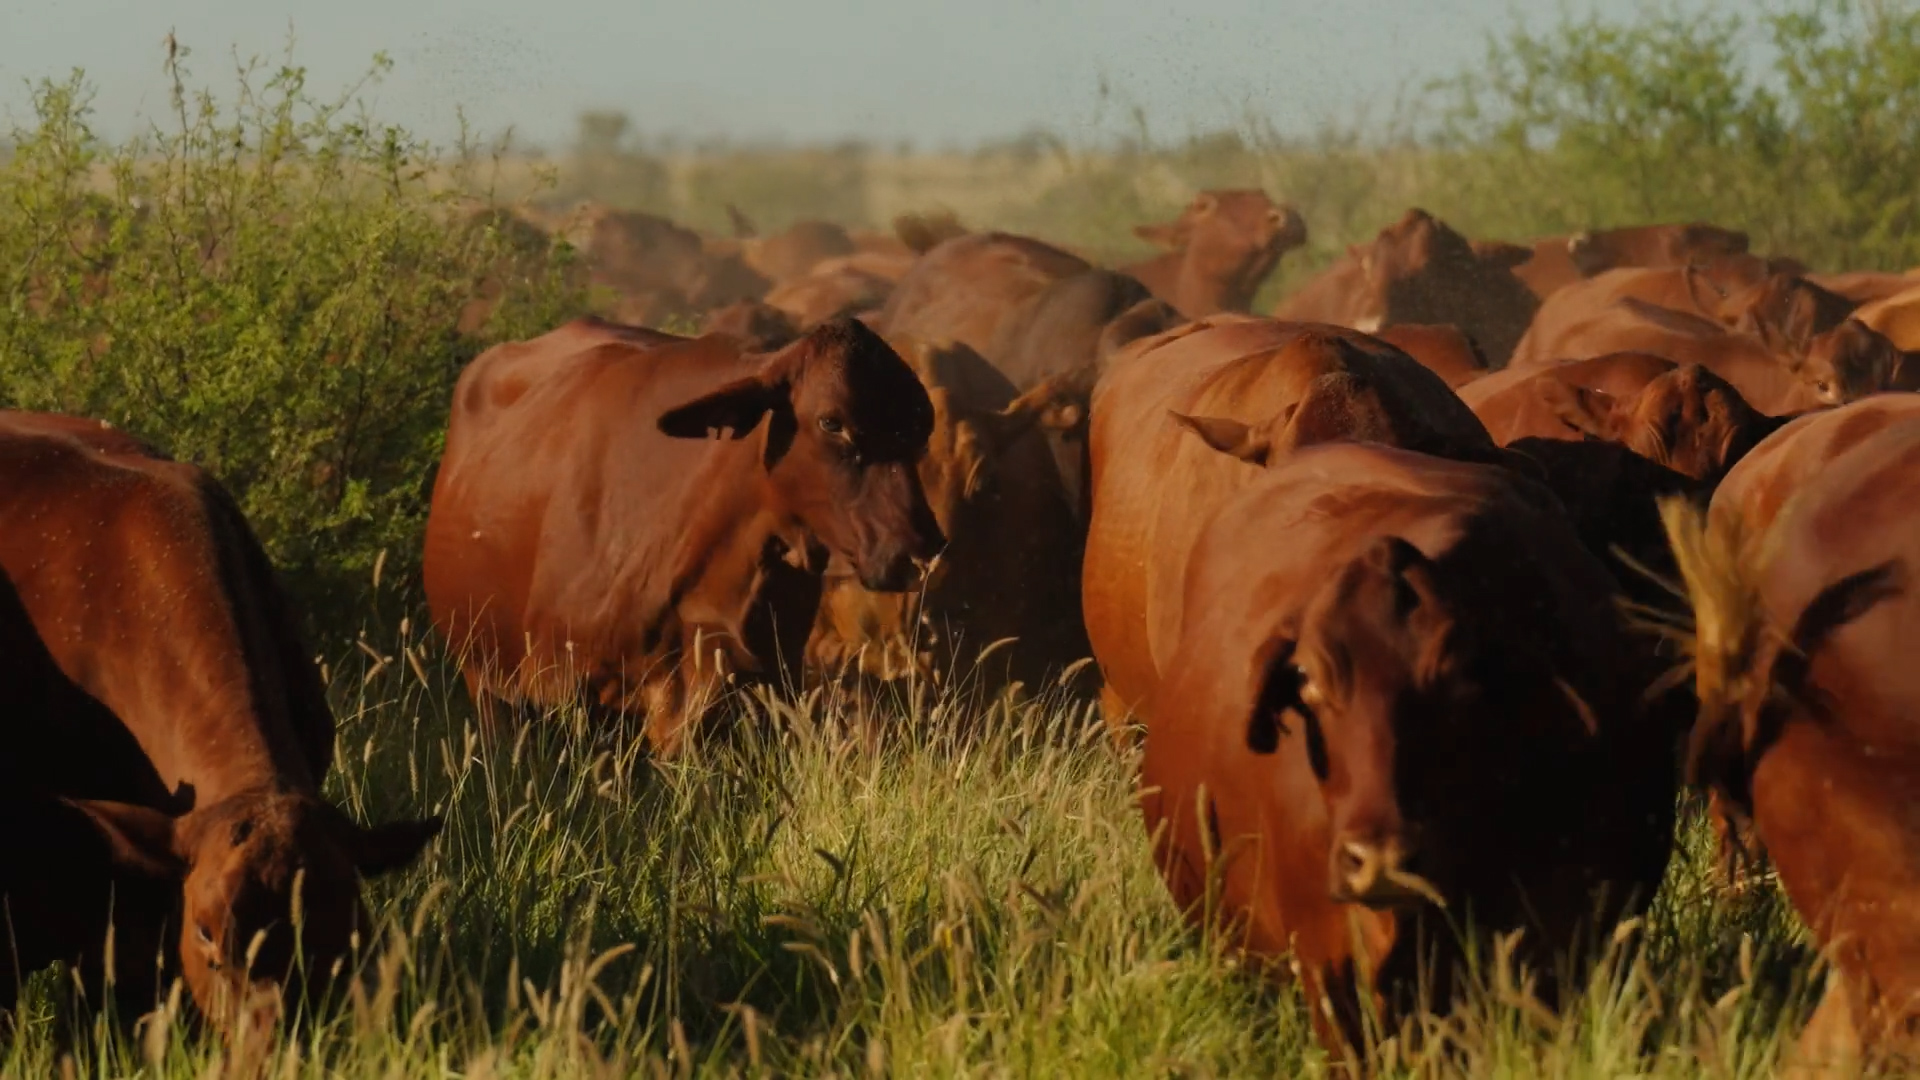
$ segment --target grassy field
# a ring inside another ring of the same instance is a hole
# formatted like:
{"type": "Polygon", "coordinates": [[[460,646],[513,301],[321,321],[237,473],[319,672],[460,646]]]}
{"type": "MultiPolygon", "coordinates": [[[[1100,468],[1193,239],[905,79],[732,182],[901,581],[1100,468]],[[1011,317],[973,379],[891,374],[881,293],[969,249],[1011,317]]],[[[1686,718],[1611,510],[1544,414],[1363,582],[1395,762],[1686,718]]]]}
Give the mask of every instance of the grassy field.
{"type": "MultiPolygon", "coordinates": [[[[726,1075],[1296,1076],[1324,1069],[1297,994],[1259,980],[1179,919],[1151,868],[1124,761],[1085,702],[1012,706],[945,691],[850,730],[843,703],[818,694],[791,706],[744,701],[732,737],[668,766],[651,765],[628,733],[586,729],[577,715],[549,715],[491,754],[477,744],[460,684],[426,639],[407,626],[328,665],[341,728],[332,794],[364,819],[433,810],[449,817],[447,830],[418,867],[373,887],[383,934],[358,987],[330,1017],[271,1046],[268,1076],[519,1077],[726,1075]]],[[[1556,1018],[1516,991],[1526,978],[1490,960],[1457,1010],[1439,1010],[1382,1050],[1392,1076],[1764,1076],[1806,1012],[1809,966],[1792,915],[1770,884],[1731,894],[1713,882],[1708,830],[1689,823],[1671,874],[1647,920],[1625,931],[1578,1001],[1556,1018]]],[[[0,1066],[5,1076],[232,1076],[227,1049],[190,1031],[178,1010],[127,1040],[72,1007],[54,971],[40,976],[0,1066]]]]}
{"type": "MultiPolygon", "coordinates": [[[[1198,188],[1259,185],[1300,205],[1314,235],[1259,299],[1262,305],[1415,204],[1478,236],[1518,239],[1585,227],[1692,218],[1748,229],[1758,249],[1794,254],[1823,270],[1920,264],[1920,16],[1904,5],[1800,0],[1763,15],[1645,13],[1632,23],[1579,22],[1494,43],[1486,64],[1426,96],[1426,114],[1390,131],[1287,142],[1251,123],[1240,135],[1078,147],[1038,137],[969,154],[909,155],[871,148],[670,153],[620,139],[551,161],[429,146],[360,114],[358,90],[316,97],[293,64],[243,74],[244,92],[210,92],[174,65],[175,119],[136,143],[108,146],[90,132],[84,80],[46,84],[0,164],[0,404],[102,417],[207,467],[233,490],[308,613],[341,719],[333,794],[362,819],[438,811],[450,825],[419,866],[372,888],[383,931],[358,990],[324,1019],[265,1048],[270,1076],[495,1077],[661,1075],[1287,1075],[1324,1069],[1297,994],[1254,978],[1177,916],[1151,868],[1125,761],[1081,701],[1012,706],[943,690],[854,729],[845,701],[741,702],[735,737],[665,767],[649,762],[630,733],[586,730],[578,715],[544,716],[511,747],[480,748],[462,687],[416,618],[419,538],[454,377],[484,347],[544,330],[587,306],[560,251],[529,253],[494,232],[448,226],[472,198],[614,201],[719,230],[732,202],[770,228],[810,216],[878,226],[900,211],[953,208],[969,224],[1023,230],[1116,262],[1145,251],[1128,227],[1170,216],[1198,188]],[[503,297],[485,325],[456,330],[464,306],[485,286],[503,297]],[[1732,44],[1754,34],[1771,43],[1772,72],[1754,73],[1732,44]]],[[[1519,990],[1526,978],[1489,957],[1471,994],[1384,1042],[1385,1072],[1419,1076],[1768,1076],[1805,1015],[1819,974],[1794,917],[1770,881],[1732,891],[1714,878],[1707,827],[1688,818],[1667,885],[1567,1008],[1553,1016],[1519,990]]],[[[130,1039],[76,1005],[60,971],[37,975],[14,1037],[0,1044],[0,1075],[233,1077],[227,1049],[193,1032],[180,1004],[130,1039]]]]}

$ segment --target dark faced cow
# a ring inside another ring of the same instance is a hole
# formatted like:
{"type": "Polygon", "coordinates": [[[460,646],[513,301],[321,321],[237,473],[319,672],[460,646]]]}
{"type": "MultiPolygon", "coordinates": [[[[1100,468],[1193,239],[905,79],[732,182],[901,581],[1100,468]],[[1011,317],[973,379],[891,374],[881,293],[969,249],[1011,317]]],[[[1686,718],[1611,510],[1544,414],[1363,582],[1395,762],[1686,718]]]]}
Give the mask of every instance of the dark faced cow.
{"type": "Polygon", "coordinates": [[[797,676],[829,556],[843,557],[868,589],[907,589],[944,543],[915,471],[934,422],[928,396],[911,369],[864,324],[842,319],[819,328],[777,353],[745,355],[733,339],[717,335],[688,340],[580,321],[533,340],[494,348],[471,363],[460,378],[427,528],[424,578],[434,620],[459,654],[477,702],[492,697],[547,704],[583,700],[592,707],[642,716],[655,751],[670,756],[734,674],[767,681],[797,676]]]}
{"type": "Polygon", "coordinates": [[[1637,695],[1650,676],[1612,611],[1613,581],[1577,540],[1552,496],[1499,467],[1459,463],[1375,445],[1339,443],[1303,448],[1222,503],[1192,547],[1175,647],[1152,702],[1141,776],[1141,801],[1158,863],[1176,902],[1196,920],[1211,915],[1230,930],[1230,941],[1275,966],[1291,955],[1320,1041],[1335,1054],[1361,1044],[1366,999],[1392,1032],[1423,970],[1432,972],[1434,1001],[1446,1002],[1462,926],[1482,932],[1526,929],[1521,946],[1537,970],[1552,971],[1598,912],[1602,926],[1649,899],[1668,861],[1676,779],[1671,734],[1642,715],[1637,695]]]}
{"type": "MultiPolygon", "coordinates": [[[[43,900],[51,878],[77,888],[108,873],[164,884],[178,918],[178,963],[197,1004],[220,1027],[270,1027],[289,996],[324,987],[356,936],[372,928],[360,900],[360,879],[408,864],[441,827],[438,818],[362,828],[319,794],[332,758],[334,723],[322,686],[273,571],[235,503],[209,476],[97,421],[47,414],[0,412],[0,565],[13,587],[0,605],[15,715],[5,776],[38,791],[34,812],[54,835],[74,835],[73,808],[88,815],[114,869],[102,871],[98,839],[28,856],[57,864],[48,875],[31,874],[43,900]]],[[[170,913],[128,910],[114,916],[145,924],[128,942],[135,954],[118,968],[123,1002],[143,1011],[154,1003],[152,953],[138,954],[170,913]]],[[[62,919],[103,908],[104,896],[67,893],[62,919]]],[[[37,949],[74,928],[38,937],[16,925],[37,949]]]]}

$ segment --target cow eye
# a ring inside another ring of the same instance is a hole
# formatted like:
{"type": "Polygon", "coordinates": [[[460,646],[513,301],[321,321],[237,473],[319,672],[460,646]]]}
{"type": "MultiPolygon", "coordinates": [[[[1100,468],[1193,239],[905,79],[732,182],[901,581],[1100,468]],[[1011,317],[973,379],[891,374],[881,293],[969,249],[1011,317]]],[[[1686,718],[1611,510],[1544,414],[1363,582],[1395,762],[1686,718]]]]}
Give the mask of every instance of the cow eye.
{"type": "Polygon", "coordinates": [[[818,422],[819,428],[830,435],[843,435],[845,428],[841,420],[836,417],[828,416],[821,416],[818,422]]]}
{"type": "Polygon", "coordinates": [[[213,937],[210,931],[205,924],[196,924],[195,929],[196,935],[201,943],[208,945],[213,945],[213,937]]]}

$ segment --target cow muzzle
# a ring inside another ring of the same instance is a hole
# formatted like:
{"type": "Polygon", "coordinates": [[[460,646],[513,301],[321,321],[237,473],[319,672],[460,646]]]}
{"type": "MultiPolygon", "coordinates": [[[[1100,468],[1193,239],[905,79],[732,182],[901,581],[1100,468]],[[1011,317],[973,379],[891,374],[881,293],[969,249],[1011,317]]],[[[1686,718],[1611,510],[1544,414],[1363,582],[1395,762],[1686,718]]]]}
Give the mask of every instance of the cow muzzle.
{"type": "Polygon", "coordinates": [[[1331,855],[1329,888],[1333,900],[1376,908],[1409,907],[1427,903],[1444,909],[1447,905],[1436,886],[1413,869],[1412,845],[1400,837],[1364,838],[1350,836],[1336,839],[1331,855]]]}

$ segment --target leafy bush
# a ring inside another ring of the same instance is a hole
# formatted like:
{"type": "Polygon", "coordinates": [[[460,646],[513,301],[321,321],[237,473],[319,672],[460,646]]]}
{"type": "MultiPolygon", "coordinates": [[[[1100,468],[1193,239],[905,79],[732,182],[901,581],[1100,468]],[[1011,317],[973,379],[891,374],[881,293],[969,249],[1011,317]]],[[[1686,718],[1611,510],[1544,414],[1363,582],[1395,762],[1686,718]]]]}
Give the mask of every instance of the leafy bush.
{"type": "Polygon", "coordinates": [[[492,219],[460,215],[483,161],[470,147],[443,167],[431,148],[398,128],[372,123],[357,106],[365,81],[332,102],[312,97],[298,67],[243,68],[230,103],[189,85],[183,51],[171,58],[173,116],[143,137],[110,147],[92,130],[87,91],[80,75],[37,87],[35,125],[14,132],[12,161],[0,172],[0,400],[9,406],[101,417],[210,470],[234,491],[280,567],[317,614],[343,617],[383,553],[395,573],[414,566],[452,383],[465,362],[494,340],[537,333],[579,304],[561,258],[548,258],[492,219]]]}
{"type": "Polygon", "coordinates": [[[1589,15],[1535,34],[1522,27],[1492,41],[1481,66],[1442,85],[1442,150],[1424,163],[1432,208],[1483,234],[1521,237],[1651,221],[1703,220],[1747,229],[1761,250],[1789,254],[1828,269],[1901,269],[1920,262],[1920,195],[1911,178],[1920,172],[1920,13],[1910,5],[1842,0],[1802,0],[1767,12],[1654,13],[1626,23],[1589,15]]]}

